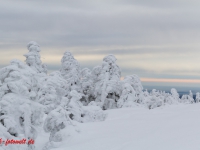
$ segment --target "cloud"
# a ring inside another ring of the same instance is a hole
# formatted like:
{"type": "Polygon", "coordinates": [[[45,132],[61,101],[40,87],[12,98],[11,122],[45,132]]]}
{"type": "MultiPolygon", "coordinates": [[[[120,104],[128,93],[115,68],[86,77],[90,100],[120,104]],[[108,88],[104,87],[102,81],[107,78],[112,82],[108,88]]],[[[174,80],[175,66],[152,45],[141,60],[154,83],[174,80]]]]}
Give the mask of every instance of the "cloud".
{"type": "Polygon", "coordinates": [[[200,61],[198,57],[200,54],[199,50],[200,48],[199,40],[200,30],[200,8],[199,10],[200,2],[195,0],[188,1],[186,0],[170,0],[166,1],[162,0],[112,0],[108,1],[102,0],[87,0],[83,1],[59,0],[56,1],[52,0],[45,1],[37,0],[32,1],[28,0],[22,0],[18,1],[11,0],[1,1],[0,10],[0,54],[2,58],[0,61],[1,66],[8,64],[13,56],[18,59],[24,61],[23,54],[27,52],[26,45],[30,40],[35,40],[40,44],[42,49],[41,56],[42,61],[46,63],[51,71],[59,69],[60,61],[64,51],[68,50],[72,52],[80,63],[82,67],[88,67],[92,69],[95,65],[100,65],[102,60],[105,55],[112,54],[116,55],[118,60],[117,62],[122,69],[124,76],[128,74],[137,74],[142,77],[175,78],[197,78],[200,73],[199,67],[200,61]]]}
{"type": "MultiPolygon", "coordinates": [[[[139,2],[141,1],[125,1],[127,2],[119,1],[115,2],[97,1],[94,2],[90,1],[79,2],[61,1],[39,1],[23,1],[20,3],[13,1],[8,1],[2,2],[0,8],[1,26],[1,40],[8,41],[17,41],[23,43],[27,40],[35,39],[42,43],[42,45],[47,46],[59,45],[62,46],[77,46],[94,45],[98,46],[103,45],[135,45],[158,44],[181,43],[185,41],[191,42],[198,37],[200,20],[197,17],[195,10],[199,12],[199,10],[188,8],[183,8],[179,6],[174,9],[170,7],[163,8],[164,3],[169,3],[171,7],[174,2],[164,2],[154,1],[150,3],[147,1],[139,2]],[[197,37],[188,38],[189,34],[195,36],[195,32],[197,37]],[[159,7],[152,7],[153,4],[159,7]]],[[[175,1],[175,3],[180,3],[180,1],[175,1]]]]}

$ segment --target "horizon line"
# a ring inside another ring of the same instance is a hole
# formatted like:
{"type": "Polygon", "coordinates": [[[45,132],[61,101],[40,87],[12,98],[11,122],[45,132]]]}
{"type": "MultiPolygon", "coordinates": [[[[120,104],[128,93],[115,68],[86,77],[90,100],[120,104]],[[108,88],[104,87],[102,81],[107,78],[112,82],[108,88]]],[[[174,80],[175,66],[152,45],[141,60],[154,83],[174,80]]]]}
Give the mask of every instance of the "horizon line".
{"type": "Polygon", "coordinates": [[[143,82],[163,82],[164,83],[168,82],[173,83],[200,83],[200,79],[176,79],[162,78],[141,78],[139,79],[143,82]]]}

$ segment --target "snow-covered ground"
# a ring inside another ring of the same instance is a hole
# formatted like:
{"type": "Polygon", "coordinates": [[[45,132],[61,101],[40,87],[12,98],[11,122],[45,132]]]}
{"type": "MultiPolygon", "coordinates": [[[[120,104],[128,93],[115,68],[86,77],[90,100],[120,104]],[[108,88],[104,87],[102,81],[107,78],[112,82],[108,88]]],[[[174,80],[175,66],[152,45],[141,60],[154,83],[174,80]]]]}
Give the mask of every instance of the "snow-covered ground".
{"type": "MultiPolygon", "coordinates": [[[[127,108],[107,110],[108,116],[106,120],[102,122],[98,122],[84,123],[79,125],[81,132],[76,135],[66,139],[58,148],[54,148],[53,150],[199,150],[200,148],[200,121],[199,117],[200,111],[200,104],[196,104],[184,105],[179,104],[150,110],[142,108],[127,108]]],[[[42,137],[38,136],[39,141],[42,137]]]]}
{"type": "Polygon", "coordinates": [[[198,143],[199,131],[198,116],[200,97],[200,93],[197,91],[195,99],[191,90],[188,95],[184,94],[180,99],[177,89],[173,88],[168,93],[154,89],[150,92],[144,90],[139,77],[134,74],[125,77],[121,81],[121,71],[117,63],[114,55],[108,55],[104,57],[101,65],[95,67],[91,70],[87,68],[82,68],[71,52],[66,51],[61,60],[61,69],[48,75],[46,66],[40,59],[40,47],[36,42],[32,41],[27,45],[28,53],[24,55],[26,58],[25,63],[15,59],[11,61],[10,65],[0,69],[0,139],[11,139],[15,140],[26,139],[30,139],[35,141],[34,145],[30,144],[16,145],[16,143],[4,144],[2,146],[0,140],[0,149],[11,150],[24,150],[28,148],[30,150],[48,150],[52,149],[57,150],[122,150],[135,150],[151,149],[155,150],[172,149],[190,149],[194,150],[199,148],[198,143]]]}

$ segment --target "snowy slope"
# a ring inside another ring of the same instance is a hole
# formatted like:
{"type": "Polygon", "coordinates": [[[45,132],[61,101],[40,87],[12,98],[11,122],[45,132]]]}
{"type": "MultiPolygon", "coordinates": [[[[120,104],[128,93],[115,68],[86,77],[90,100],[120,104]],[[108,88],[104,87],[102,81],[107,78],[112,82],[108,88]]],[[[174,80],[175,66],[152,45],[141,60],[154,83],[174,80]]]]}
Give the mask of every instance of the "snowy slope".
{"type": "Polygon", "coordinates": [[[52,149],[55,150],[199,150],[200,148],[200,121],[199,117],[200,111],[200,104],[192,104],[190,105],[176,105],[149,110],[142,108],[125,108],[119,109],[107,110],[108,116],[107,120],[102,122],[86,123],[79,125],[81,132],[77,135],[64,140],[60,147],[52,149]]]}

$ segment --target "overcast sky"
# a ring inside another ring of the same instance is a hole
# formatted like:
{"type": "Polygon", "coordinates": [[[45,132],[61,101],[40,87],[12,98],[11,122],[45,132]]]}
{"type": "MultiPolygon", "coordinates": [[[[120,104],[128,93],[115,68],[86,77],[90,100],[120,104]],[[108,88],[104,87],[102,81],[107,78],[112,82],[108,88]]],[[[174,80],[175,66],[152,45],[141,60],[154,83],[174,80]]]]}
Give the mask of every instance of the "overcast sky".
{"type": "MultiPolygon", "coordinates": [[[[141,77],[143,81],[149,82],[152,78],[160,79],[187,79],[189,82],[195,78],[199,83],[184,83],[188,86],[190,84],[199,87],[200,83],[200,1],[198,0],[70,0],[36,0],[32,1],[26,0],[12,0],[0,0],[0,67],[6,66],[14,58],[24,61],[23,54],[27,53],[26,44],[31,40],[38,42],[41,46],[42,51],[41,56],[42,61],[47,64],[50,71],[58,70],[60,67],[60,61],[63,54],[66,50],[72,52],[74,56],[80,63],[82,68],[86,67],[91,68],[97,65],[100,65],[104,56],[110,54],[114,54],[118,60],[117,63],[121,68],[123,76],[132,74],[136,74],[141,77]]],[[[172,85],[177,83],[172,80],[173,84],[167,80],[162,84],[172,85]]],[[[152,79],[152,82],[160,82],[160,80],[156,81],[152,79]]]]}

